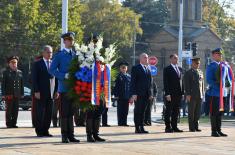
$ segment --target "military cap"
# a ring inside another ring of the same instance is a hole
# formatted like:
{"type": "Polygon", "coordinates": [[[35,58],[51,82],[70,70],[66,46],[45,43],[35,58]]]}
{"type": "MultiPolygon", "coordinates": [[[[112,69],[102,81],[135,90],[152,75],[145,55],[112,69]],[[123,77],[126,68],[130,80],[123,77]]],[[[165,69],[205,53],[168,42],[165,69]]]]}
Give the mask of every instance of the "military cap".
{"type": "Polygon", "coordinates": [[[61,37],[62,38],[65,40],[66,39],[74,39],[75,35],[75,33],[73,32],[69,32],[62,34],[61,37]]]}
{"type": "Polygon", "coordinates": [[[119,67],[125,65],[123,66],[128,66],[130,64],[127,62],[120,62],[119,65],[119,67]]]}
{"type": "Polygon", "coordinates": [[[196,56],[194,56],[190,59],[193,61],[201,60],[200,59],[200,57],[196,56]]]}
{"type": "Polygon", "coordinates": [[[223,54],[221,53],[223,53],[222,50],[223,52],[222,48],[217,48],[211,51],[212,54],[217,53],[223,54]]]}
{"type": "Polygon", "coordinates": [[[7,58],[7,61],[8,63],[14,60],[16,60],[18,62],[19,61],[19,57],[17,56],[11,56],[7,58]]]}

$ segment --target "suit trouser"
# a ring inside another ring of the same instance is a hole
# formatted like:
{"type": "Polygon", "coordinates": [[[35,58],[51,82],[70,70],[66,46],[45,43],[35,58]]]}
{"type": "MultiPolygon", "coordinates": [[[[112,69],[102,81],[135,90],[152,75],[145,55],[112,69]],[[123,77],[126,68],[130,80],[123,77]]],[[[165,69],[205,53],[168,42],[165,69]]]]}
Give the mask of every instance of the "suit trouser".
{"type": "Polygon", "coordinates": [[[108,113],[107,115],[108,111],[108,108],[105,107],[102,113],[102,125],[107,125],[108,123],[108,113]]]}
{"type": "Polygon", "coordinates": [[[212,132],[220,132],[221,130],[221,125],[223,112],[220,112],[219,110],[219,106],[220,98],[215,96],[211,96],[210,99],[210,112],[211,128],[212,132]]]}
{"type": "Polygon", "coordinates": [[[71,100],[71,99],[68,98],[67,93],[62,93],[60,94],[61,96],[61,107],[60,105],[61,111],[60,109],[61,113],[61,131],[62,137],[67,138],[74,138],[74,128],[73,121],[74,109],[73,104],[71,100]]]}
{"type": "Polygon", "coordinates": [[[127,119],[129,108],[129,100],[127,99],[118,99],[117,104],[118,102],[117,107],[117,111],[118,125],[126,125],[127,123],[127,119]]]}
{"type": "Polygon", "coordinates": [[[35,129],[36,133],[40,135],[46,134],[50,133],[48,131],[50,127],[52,114],[52,108],[53,100],[50,98],[45,99],[35,100],[36,108],[36,118],[35,129]]]}
{"type": "Polygon", "coordinates": [[[151,123],[151,113],[152,109],[153,101],[150,101],[146,108],[144,119],[144,122],[147,123],[151,123]]]}
{"type": "Polygon", "coordinates": [[[144,117],[147,105],[149,104],[149,100],[150,101],[148,96],[147,95],[145,96],[137,96],[137,100],[135,104],[134,111],[134,122],[136,127],[141,126],[143,126],[144,121],[144,117]]]}
{"type": "Polygon", "coordinates": [[[165,107],[166,107],[165,111],[165,115],[164,119],[165,121],[165,125],[167,129],[177,129],[177,124],[179,113],[180,105],[182,96],[181,95],[179,96],[175,96],[171,95],[171,100],[170,102],[168,101],[165,102],[165,107]]]}
{"type": "Polygon", "coordinates": [[[188,104],[188,118],[189,126],[189,130],[193,130],[198,129],[199,122],[201,111],[201,104],[202,100],[199,98],[194,98],[192,97],[190,102],[188,104]]]}
{"type": "Polygon", "coordinates": [[[56,128],[58,121],[58,112],[59,114],[59,121],[60,119],[60,103],[61,105],[60,101],[61,103],[61,99],[59,96],[59,98],[54,100],[52,108],[52,118],[53,126],[55,126],[56,128]]]}
{"type": "Polygon", "coordinates": [[[18,114],[19,108],[19,98],[15,97],[13,97],[9,99],[6,99],[6,112],[5,116],[6,120],[6,126],[9,127],[15,126],[17,123],[18,114]]]}

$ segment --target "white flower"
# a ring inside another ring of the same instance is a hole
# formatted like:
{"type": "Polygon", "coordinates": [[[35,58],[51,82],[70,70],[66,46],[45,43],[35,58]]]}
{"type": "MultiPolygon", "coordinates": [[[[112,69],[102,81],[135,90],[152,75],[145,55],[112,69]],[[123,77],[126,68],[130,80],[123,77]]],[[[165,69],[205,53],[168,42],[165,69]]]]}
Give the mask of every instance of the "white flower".
{"type": "Polygon", "coordinates": [[[79,44],[75,43],[74,46],[74,47],[76,51],[80,51],[81,49],[79,44]]]}
{"type": "Polygon", "coordinates": [[[78,57],[79,62],[84,61],[85,60],[84,56],[80,55],[78,57]]]}
{"type": "Polygon", "coordinates": [[[94,58],[95,57],[91,56],[87,58],[86,57],[85,61],[90,64],[92,64],[94,62],[94,58]]]}
{"type": "Polygon", "coordinates": [[[88,47],[86,45],[82,44],[81,46],[81,50],[79,50],[83,53],[86,53],[88,51],[88,47]]]}
{"type": "Polygon", "coordinates": [[[102,56],[98,56],[96,57],[98,61],[104,62],[104,58],[102,56]]]}

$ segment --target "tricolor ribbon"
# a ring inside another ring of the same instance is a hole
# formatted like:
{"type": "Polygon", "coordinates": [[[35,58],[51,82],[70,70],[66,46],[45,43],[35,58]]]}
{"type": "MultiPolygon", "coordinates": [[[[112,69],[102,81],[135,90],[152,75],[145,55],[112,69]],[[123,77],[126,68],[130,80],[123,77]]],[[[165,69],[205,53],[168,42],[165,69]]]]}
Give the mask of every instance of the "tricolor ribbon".
{"type": "Polygon", "coordinates": [[[223,100],[225,87],[226,79],[226,77],[230,85],[230,95],[229,99],[230,111],[234,111],[234,77],[232,69],[228,64],[227,62],[221,62],[219,66],[220,72],[220,109],[218,110],[223,111],[224,111],[224,102],[223,100]]]}
{"type": "Polygon", "coordinates": [[[110,65],[107,64],[103,66],[104,68],[103,72],[101,69],[101,62],[97,62],[93,64],[92,69],[92,95],[91,99],[92,105],[100,105],[100,97],[103,90],[104,94],[104,97],[106,105],[106,107],[111,107],[111,69],[110,65]]]}

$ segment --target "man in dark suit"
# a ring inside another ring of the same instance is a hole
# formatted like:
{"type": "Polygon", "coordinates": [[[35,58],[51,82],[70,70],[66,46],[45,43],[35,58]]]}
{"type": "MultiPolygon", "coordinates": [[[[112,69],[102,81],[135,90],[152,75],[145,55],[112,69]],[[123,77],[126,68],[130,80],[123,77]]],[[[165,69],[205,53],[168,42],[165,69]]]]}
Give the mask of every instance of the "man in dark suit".
{"type": "Polygon", "coordinates": [[[55,77],[51,75],[48,71],[50,67],[52,55],[52,47],[48,45],[47,45],[45,46],[44,46],[42,54],[43,58],[38,61],[34,63],[32,74],[34,94],[36,103],[36,116],[35,131],[38,137],[44,137],[42,136],[51,137],[53,136],[48,131],[50,126],[52,114],[52,109],[53,99],[56,93],[57,89],[55,77]]]}
{"type": "Polygon", "coordinates": [[[150,71],[148,65],[148,56],[146,53],[142,53],[139,58],[140,58],[140,64],[137,65],[132,68],[131,75],[131,93],[132,97],[131,98],[131,102],[135,102],[134,114],[135,132],[136,133],[148,133],[148,131],[145,131],[143,123],[144,123],[144,117],[146,108],[152,98],[151,87],[151,80],[152,80],[150,71]]]}
{"type": "Polygon", "coordinates": [[[163,77],[165,96],[165,103],[166,109],[164,118],[165,122],[165,127],[166,125],[165,131],[166,133],[177,132],[183,132],[183,131],[178,129],[177,124],[177,122],[179,114],[179,110],[182,97],[183,93],[182,76],[182,68],[177,65],[178,63],[178,57],[176,54],[172,54],[171,56],[170,54],[170,60],[171,64],[165,68],[164,69],[163,77]]]}

